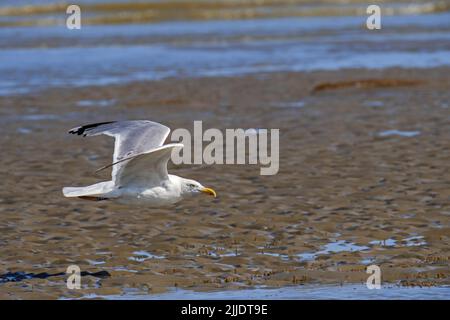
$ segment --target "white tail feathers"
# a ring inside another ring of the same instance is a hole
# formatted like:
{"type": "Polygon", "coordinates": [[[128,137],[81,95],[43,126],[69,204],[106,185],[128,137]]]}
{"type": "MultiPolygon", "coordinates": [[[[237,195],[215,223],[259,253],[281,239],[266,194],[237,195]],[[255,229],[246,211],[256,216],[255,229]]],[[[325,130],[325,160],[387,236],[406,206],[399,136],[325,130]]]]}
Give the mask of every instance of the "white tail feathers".
{"type": "Polygon", "coordinates": [[[83,187],[64,187],[62,190],[64,196],[67,197],[76,197],[86,195],[86,193],[83,187]]]}
{"type": "Polygon", "coordinates": [[[112,182],[110,181],[106,182],[102,182],[96,184],[84,187],[63,187],[62,191],[65,197],[69,197],[92,196],[101,196],[111,191],[112,187],[111,189],[112,182]]]}

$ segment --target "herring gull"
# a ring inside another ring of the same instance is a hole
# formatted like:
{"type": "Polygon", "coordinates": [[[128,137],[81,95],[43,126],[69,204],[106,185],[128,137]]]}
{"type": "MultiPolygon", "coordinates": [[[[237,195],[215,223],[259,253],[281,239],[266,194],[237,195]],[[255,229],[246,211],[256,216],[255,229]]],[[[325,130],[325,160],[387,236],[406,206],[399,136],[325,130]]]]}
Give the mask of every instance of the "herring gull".
{"type": "Polygon", "coordinates": [[[195,180],[187,179],[174,175],[168,174],[167,164],[173,150],[179,150],[184,144],[177,143],[163,144],[170,131],[168,127],[158,123],[146,120],[136,120],[132,121],[118,121],[97,123],[82,126],[71,129],[68,133],[86,136],[93,136],[104,134],[115,138],[113,163],[98,170],[112,167],[112,180],[101,182],[85,187],[63,187],[63,193],[65,197],[76,197],[81,199],[98,201],[107,200],[114,200],[126,204],[139,204],[151,206],[161,206],[175,203],[187,197],[197,194],[204,193],[217,197],[213,189],[207,188],[195,180]]]}

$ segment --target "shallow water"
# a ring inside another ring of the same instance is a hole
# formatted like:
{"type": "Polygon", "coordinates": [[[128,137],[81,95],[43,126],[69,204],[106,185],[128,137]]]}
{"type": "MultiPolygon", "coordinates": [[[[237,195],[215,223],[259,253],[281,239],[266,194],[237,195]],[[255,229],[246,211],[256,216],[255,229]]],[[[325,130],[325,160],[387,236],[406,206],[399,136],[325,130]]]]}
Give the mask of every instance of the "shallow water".
{"type": "Polygon", "coordinates": [[[96,85],[104,86],[143,80],[156,80],[173,77],[207,77],[230,76],[262,72],[291,71],[336,70],[346,68],[359,68],[380,69],[392,67],[409,67],[414,60],[414,66],[422,68],[450,65],[450,12],[425,15],[383,16],[382,30],[370,31],[364,28],[366,16],[336,17],[332,19],[325,17],[279,18],[244,20],[178,21],[136,25],[132,24],[84,26],[81,30],[67,30],[65,26],[27,27],[0,27],[0,73],[0,95],[18,94],[50,87],[66,87],[96,85]]]}
{"type": "Polygon", "coordinates": [[[320,255],[322,255],[343,252],[355,252],[367,250],[370,248],[367,246],[354,244],[354,243],[343,240],[339,240],[337,241],[328,243],[324,246],[320,250],[316,252],[302,253],[297,255],[301,261],[308,261],[316,259],[320,255]]]}
{"type": "Polygon", "coordinates": [[[135,261],[142,262],[148,259],[164,259],[164,256],[155,255],[143,250],[139,250],[141,251],[135,251],[133,252],[134,256],[130,257],[129,260],[135,261]]]}
{"type": "Polygon", "coordinates": [[[386,130],[379,133],[379,136],[383,137],[392,136],[411,137],[412,137],[416,136],[420,134],[420,131],[410,131],[392,130],[386,130]]]}
{"type": "Polygon", "coordinates": [[[369,289],[364,285],[357,285],[331,286],[294,286],[274,289],[266,288],[236,290],[207,292],[197,292],[179,289],[174,289],[167,293],[150,295],[144,295],[137,293],[129,293],[121,295],[95,295],[95,294],[84,296],[85,299],[134,299],[151,300],[156,299],[160,300],[169,299],[187,300],[222,299],[226,300],[239,299],[260,299],[267,300],[294,299],[306,299],[310,300],[323,299],[348,299],[361,300],[384,299],[418,300],[422,299],[445,300],[450,299],[450,287],[432,287],[428,288],[414,287],[384,286],[380,289],[369,289]]]}

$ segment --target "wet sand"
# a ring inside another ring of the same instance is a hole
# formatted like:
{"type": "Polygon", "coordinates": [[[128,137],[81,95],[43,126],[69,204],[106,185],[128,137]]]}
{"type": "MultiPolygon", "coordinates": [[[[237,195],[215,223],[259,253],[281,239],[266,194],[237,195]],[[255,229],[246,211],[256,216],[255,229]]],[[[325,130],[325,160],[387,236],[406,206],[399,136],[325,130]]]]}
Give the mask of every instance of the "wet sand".
{"type": "MultiPolygon", "coordinates": [[[[313,0],[261,0],[257,1],[241,0],[230,1],[226,0],[203,1],[189,0],[173,0],[144,2],[129,0],[116,1],[100,0],[81,0],[76,3],[88,14],[83,20],[83,24],[94,25],[104,24],[151,23],[164,21],[191,20],[223,20],[256,19],[276,17],[347,16],[365,14],[367,5],[364,0],[348,0],[344,2],[334,3],[329,1],[313,0]]],[[[42,26],[64,24],[64,17],[60,14],[67,9],[67,3],[56,0],[43,0],[33,4],[23,0],[3,0],[0,9],[0,26],[42,26]]],[[[430,0],[425,3],[419,1],[401,0],[383,2],[382,14],[415,14],[444,12],[449,10],[450,4],[447,0],[430,0]]]]}
{"type": "Polygon", "coordinates": [[[0,284],[0,298],[75,298],[90,295],[117,295],[132,290],[145,294],[161,293],[176,288],[198,291],[224,290],[245,288],[358,283],[367,281],[366,266],[374,263],[381,267],[383,283],[405,286],[441,286],[450,284],[449,254],[450,186],[449,138],[450,130],[449,67],[429,69],[352,70],[303,73],[272,73],[230,77],[160,80],[99,87],[59,88],[21,95],[0,97],[1,188],[0,193],[0,274],[19,272],[57,274],[73,264],[90,273],[107,271],[107,277],[83,276],[81,290],[67,290],[64,276],[44,277],[13,282],[14,276],[0,284]],[[205,197],[189,200],[169,209],[132,208],[103,202],[94,203],[62,198],[62,186],[84,185],[108,178],[108,172],[94,175],[96,169],[110,162],[113,143],[107,136],[84,139],[66,134],[67,130],[79,124],[120,119],[151,119],[175,128],[193,128],[193,120],[202,120],[204,128],[280,128],[280,172],[274,176],[259,176],[259,166],[220,165],[204,166],[172,166],[172,173],[196,179],[217,190],[218,199],[205,197]]]}

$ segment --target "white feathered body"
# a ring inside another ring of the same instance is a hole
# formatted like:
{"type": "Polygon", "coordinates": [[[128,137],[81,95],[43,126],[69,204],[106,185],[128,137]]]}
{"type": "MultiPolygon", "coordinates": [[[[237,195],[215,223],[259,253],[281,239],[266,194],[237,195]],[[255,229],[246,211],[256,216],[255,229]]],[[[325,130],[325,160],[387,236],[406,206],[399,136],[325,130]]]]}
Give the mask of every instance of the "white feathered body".
{"type": "Polygon", "coordinates": [[[131,186],[116,187],[113,181],[107,181],[84,187],[67,187],[63,188],[63,192],[66,197],[94,197],[100,200],[105,199],[128,205],[161,206],[174,204],[183,199],[181,187],[179,182],[182,178],[172,175],[168,175],[169,179],[163,181],[160,185],[151,187],[137,186],[129,185],[131,186]]]}
{"type": "Polygon", "coordinates": [[[142,187],[135,187],[131,186],[122,188],[118,190],[119,196],[116,200],[122,204],[130,204],[134,205],[141,204],[147,206],[161,206],[173,204],[183,199],[181,188],[177,182],[180,178],[169,174],[169,179],[163,182],[161,185],[148,188],[142,187]]]}

